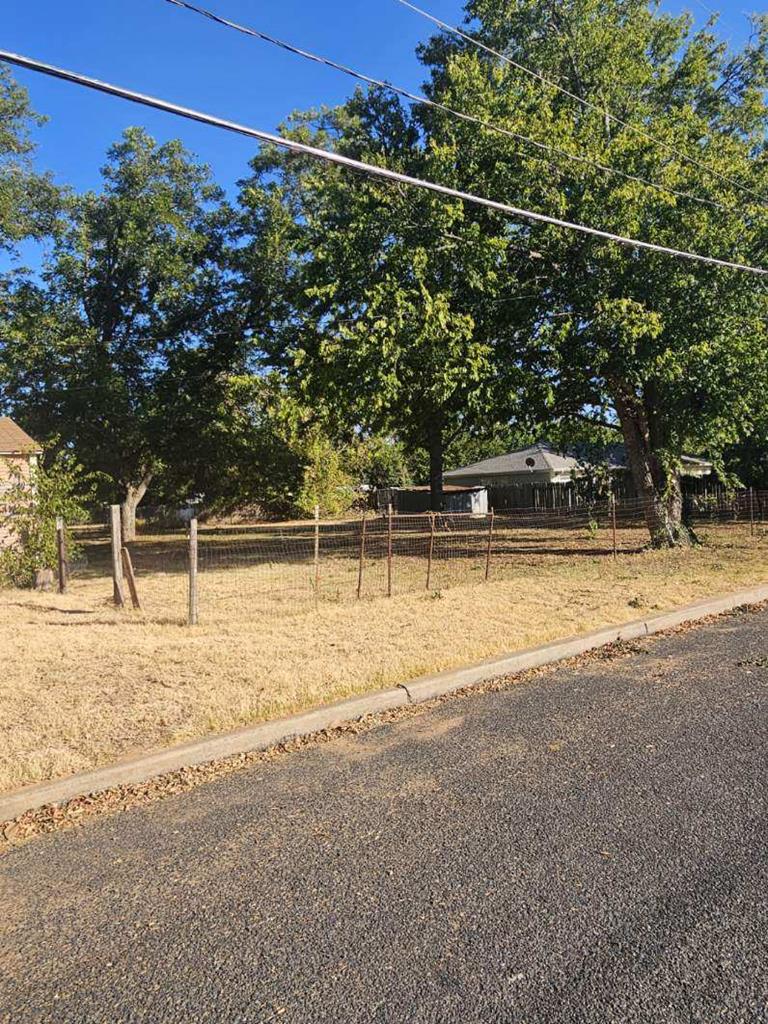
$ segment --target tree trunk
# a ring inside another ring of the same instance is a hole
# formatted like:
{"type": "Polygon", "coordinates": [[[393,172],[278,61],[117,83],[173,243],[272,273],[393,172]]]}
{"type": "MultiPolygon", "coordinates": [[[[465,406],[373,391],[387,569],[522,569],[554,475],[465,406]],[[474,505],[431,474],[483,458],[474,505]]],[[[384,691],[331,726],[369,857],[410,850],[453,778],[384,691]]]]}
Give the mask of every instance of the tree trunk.
{"type": "Polygon", "coordinates": [[[443,510],[443,480],[444,456],[442,420],[437,416],[429,429],[428,443],[430,464],[430,506],[432,511],[439,512],[443,510]]]}
{"type": "Polygon", "coordinates": [[[652,445],[647,413],[640,398],[624,393],[615,398],[615,405],[623,433],[628,464],[638,497],[643,501],[644,513],[652,546],[658,548],[666,548],[690,544],[693,538],[691,533],[683,522],[683,500],[679,472],[669,472],[662,464],[652,445]]]}
{"type": "Polygon", "coordinates": [[[127,484],[125,497],[121,504],[121,525],[122,539],[125,544],[136,539],[136,510],[144,496],[153,476],[152,471],[146,471],[139,484],[127,484]]]}

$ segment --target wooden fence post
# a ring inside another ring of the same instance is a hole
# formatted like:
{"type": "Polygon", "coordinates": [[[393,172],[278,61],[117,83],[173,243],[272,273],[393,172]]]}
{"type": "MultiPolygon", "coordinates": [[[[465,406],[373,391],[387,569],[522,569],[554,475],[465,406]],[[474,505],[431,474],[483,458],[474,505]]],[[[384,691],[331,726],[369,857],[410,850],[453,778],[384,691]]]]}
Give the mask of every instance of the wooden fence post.
{"type": "Polygon", "coordinates": [[[428,556],[426,584],[426,590],[430,589],[435,534],[435,515],[434,511],[430,511],[430,530],[428,556]]]}
{"type": "Polygon", "coordinates": [[[62,516],[57,516],[56,521],[57,549],[58,569],[58,589],[59,593],[63,594],[67,592],[68,578],[68,570],[66,552],[66,545],[65,524],[62,516]]]}
{"type": "Polygon", "coordinates": [[[116,606],[121,607],[125,606],[124,584],[121,555],[122,543],[121,514],[120,505],[110,505],[111,540],[112,571],[113,581],[113,599],[116,606]]]}
{"type": "Polygon", "coordinates": [[[612,531],[613,559],[617,560],[617,533],[616,510],[616,499],[615,494],[611,494],[611,509],[612,531]]]}
{"type": "Polygon", "coordinates": [[[198,526],[197,517],[190,518],[189,527],[188,564],[189,574],[189,591],[188,624],[195,626],[198,622],[198,588],[197,584],[198,566],[198,526]]]}
{"type": "Polygon", "coordinates": [[[489,578],[492,543],[494,526],[494,510],[492,506],[490,512],[489,529],[487,542],[485,572],[485,579],[487,582],[489,578]]]}
{"type": "Polygon", "coordinates": [[[126,546],[122,546],[121,551],[122,565],[127,582],[133,608],[138,610],[141,607],[130,552],[126,546]]]}
{"type": "Polygon", "coordinates": [[[366,513],[364,512],[362,518],[360,540],[360,545],[357,590],[357,599],[361,598],[365,550],[366,532],[366,513]]]}
{"type": "Polygon", "coordinates": [[[320,514],[320,508],[318,503],[314,507],[314,519],[315,523],[314,530],[314,582],[315,606],[317,607],[319,600],[320,570],[319,565],[320,531],[320,526],[319,522],[320,514]]]}
{"type": "Polygon", "coordinates": [[[387,596],[392,597],[392,535],[393,509],[390,502],[388,506],[387,563],[387,596]]]}

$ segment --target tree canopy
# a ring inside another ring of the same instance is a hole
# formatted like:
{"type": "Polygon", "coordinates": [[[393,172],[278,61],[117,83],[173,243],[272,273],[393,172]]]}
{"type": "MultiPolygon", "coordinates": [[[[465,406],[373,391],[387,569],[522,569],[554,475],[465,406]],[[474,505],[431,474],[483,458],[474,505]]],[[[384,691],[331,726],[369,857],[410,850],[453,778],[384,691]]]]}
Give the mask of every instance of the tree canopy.
{"type": "MultiPolygon", "coordinates": [[[[678,467],[684,452],[704,452],[716,458],[750,426],[764,403],[766,378],[766,289],[751,275],[627,248],[548,225],[516,222],[498,214],[269,151],[255,162],[252,186],[293,214],[294,260],[286,279],[295,292],[290,315],[276,335],[277,361],[313,402],[327,399],[338,424],[388,430],[432,452],[433,500],[439,506],[442,451],[453,435],[516,418],[540,423],[592,413],[621,428],[636,486],[646,500],[653,541],[672,544],[683,538],[678,467]]],[[[493,49],[538,71],[536,78],[449,35],[433,38],[422,49],[430,98],[502,128],[501,132],[470,124],[425,104],[408,108],[381,88],[358,93],[341,109],[302,116],[288,127],[294,135],[373,163],[610,231],[730,260],[759,264],[764,255],[768,223],[765,89],[768,84],[768,20],[759,18],[752,41],[735,54],[708,29],[693,33],[689,16],[672,17],[640,0],[574,0],[554,6],[534,0],[474,1],[467,5],[468,28],[493,49]]]]}
{"type": "MultiPolygon", "coordinates": [[[[0,355],[8,402],[34,433],[61,435],[89,468],[109,474],[130,512],[151,479],[160,492],[302,508],[319,498],[330,508],[352,478],[403,480],[422,467],[431,484],[433,507],[441,507],[443,465],[546,434],[562,442],[588,429],[620,432],[654,544],[685,542],[679,471],[683,454],[707,455],[720,466],[765,427],[768,377],[768,292],[762,278],[644,251],[353,173],[267,146],[256,156],[231,205],[181,143],[159,144],[133,128],[110,150],[100,192],[66,197],[65,216],[41,276],[6,282],[0,355]]],[[[768,243],[768,16],[757,17],[748,44],[732,51],[710,24],[702,30],[644,0],[467,0],[465,31],[497,55],[446,32],[429,39],[420,49],[430,99],[477,119],[471,123],[434,106],[404,102],[385,88],[358,89],[341,107],[297,114],[283,127],[288,135],[375,164],[585,225],[727,260],[763,265],[768,243]]],[[[43,178],[26,206],[14,189],[33,121],[25,96],[7,75],[0,77],[0,247],[29,232],[52,229],[43,178]]]]}

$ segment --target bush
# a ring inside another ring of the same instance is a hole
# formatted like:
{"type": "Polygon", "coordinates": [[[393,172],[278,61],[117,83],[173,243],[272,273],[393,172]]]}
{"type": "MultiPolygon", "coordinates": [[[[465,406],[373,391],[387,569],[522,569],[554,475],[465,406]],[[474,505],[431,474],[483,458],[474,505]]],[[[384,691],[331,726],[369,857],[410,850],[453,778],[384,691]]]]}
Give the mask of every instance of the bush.
{"type": "MultiPolygon", "coordinates": [[[[0,510],[0,532],[9,536],[6,546],[0,550],[0,584],[27,587],[33,584],[36,570],[54,569],[57,565],[56,516],[62,516],[67,524],[86,521],[88,517],[86,506],[95,489],[95,478],[85,472],[69,451],[61,451],[53,457],[48,468],[40,464],[32,468],[30,479],[26,479],[15,465],[10,467],[11,486],[3,495],[0,510]]],[[[74,557],[77,553],[70,548],[69,557],[74,557]]]]}
{"type": "Polygon", "coordinates": [[[320,514],[324,517],[332,517],[341,515],[350,509],[356,498],[356,492],[352,478],[345,467],[343,454],[323,435],[315,433],[305,442],[303,454],[305,461],[302,486],[296,499],[296,507],[299,513],[308,516],[312,515],[316,504],[320,509],[320,514]]]}

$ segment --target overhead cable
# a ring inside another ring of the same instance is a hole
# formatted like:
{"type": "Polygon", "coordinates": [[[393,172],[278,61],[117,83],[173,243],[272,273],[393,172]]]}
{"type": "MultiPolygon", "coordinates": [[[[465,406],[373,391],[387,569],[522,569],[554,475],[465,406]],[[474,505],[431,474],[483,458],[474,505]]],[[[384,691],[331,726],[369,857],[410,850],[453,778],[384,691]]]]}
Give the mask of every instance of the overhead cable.
{"type": "MultiPolygon", "coordinates": [[[[713,200],[670,187],[641,176],[620,170],[611,166],[539,141],[479,117],[456,109],[419,93],[412,92],[385,80],[375,78],[339,62],[303,49],[255,28],[231,20],[187,0],[165,0],[172,5],[190,11],[223,26],[274,45],[292,54],[341,72],[357,80],[383,89],[400,96],[412,103],[435,109],[454,117],[532,146],[541,151],[595,168],[602,172],[611,174],[675,196],[729,212],[739,212],[734,208],[713,200]]],[[[559,165],[542,157],[533,157],[542,160],[559,169],[559,165]]]]}
{"type": "Polygon", "coordinates": [[[597,228],[572,222],[458,190],[451,187],[355,159],[339,153],[318,148],[296,140],[247,126],[94,78],[9,51],[0,50],[0,59],[16,66],[191,120],[235,133],[306,156],[357,171],[369,176],[414,187],[505,214],[516,219],[545,224],[595,237],[634,249],[642,249],[696,262],[768,277],[768,269],[716,258],[616,234],[597,228]]]}
{"type": "Polygon", "coordinates": [[[463,40],[545,85],[556,90],[587,108],[618,124],[676,157],[698,167],[707,173],[759,200],[763,204],[768,203],[766,198],[735,179],[716,170],[703,161],[682,152],[674,146],[658,139],[649,132],[615,115],[602,106],[582,97],[545,76],[482,42],[468,33],[442,20],[408,0],[395,0],[400,4],[425,18],[446,32],[463,40]]]}

